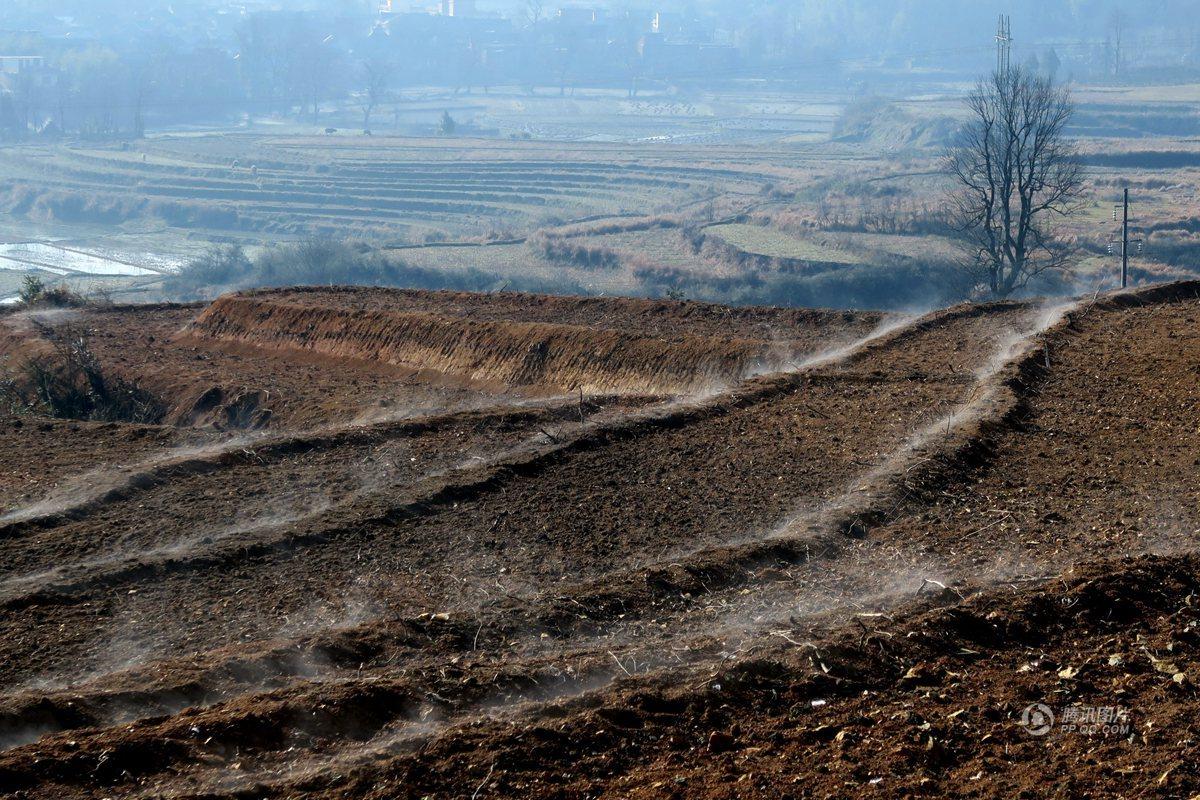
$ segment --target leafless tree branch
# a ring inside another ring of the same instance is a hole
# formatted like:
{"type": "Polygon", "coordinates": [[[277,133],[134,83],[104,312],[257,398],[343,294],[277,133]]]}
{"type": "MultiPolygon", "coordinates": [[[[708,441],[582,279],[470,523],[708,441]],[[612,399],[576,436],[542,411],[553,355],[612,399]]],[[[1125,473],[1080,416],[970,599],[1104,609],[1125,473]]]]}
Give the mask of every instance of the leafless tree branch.
{"type": "Polygon", "coordinates": [[[1014,69],[982,81],[966,100],[971,117],[945,160],[945,170],[955,185],[950,201],[953,218],[962,235],[967,255],[964,266],[990,295],[1004,298],[1039,274],[1065,267],[1072,253],[1057,234],[1055,222],[1079,210],[1083,183],[1082,165],[1064,131],[1075,109],[1067,89],[1054,86],[1048,79],[1021,69],[1014,69]]]}

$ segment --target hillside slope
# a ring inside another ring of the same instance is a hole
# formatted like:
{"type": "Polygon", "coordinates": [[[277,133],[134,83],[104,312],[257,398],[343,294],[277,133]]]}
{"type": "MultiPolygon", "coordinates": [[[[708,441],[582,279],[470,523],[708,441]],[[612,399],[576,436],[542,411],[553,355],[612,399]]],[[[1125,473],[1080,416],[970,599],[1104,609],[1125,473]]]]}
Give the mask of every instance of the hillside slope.
{"type": "MultiPolygon", "coordinates": [[[[1200,284],[1183,283],[1065,303],[1019,302],[961,306],[910,319],[672,304],[438,294],[313,289],[230,296],[204,308],[84,312],[104,362],[163,386],[166,367],[222,370],[271,394],[284,384],[298,392],[261,432],[9,418],[2,424],[8,506],[0,528],[0,785],[22,797],[618,797],[1183,796],[1200,791],[1195,754],[1200,619],[1195,610],[1200,472],[1200,284]],[[799,355],[711,384],[707,358],[732,342],[795,342],[799,355]],[[563,394],[515,369],[528,336],[550,343],[545,373],[596,388],[563,394]],[[399,391],[438,410],[382,417],[378,398],[399,391]],[[1056,716],[1046,732],[1028,715],[1043,706],[1056,716]],[[53,456],[37,467],[19,455],[33,447],[53,456]]],[[[37,326],[14,336],[54,336],[37,326]]]]}

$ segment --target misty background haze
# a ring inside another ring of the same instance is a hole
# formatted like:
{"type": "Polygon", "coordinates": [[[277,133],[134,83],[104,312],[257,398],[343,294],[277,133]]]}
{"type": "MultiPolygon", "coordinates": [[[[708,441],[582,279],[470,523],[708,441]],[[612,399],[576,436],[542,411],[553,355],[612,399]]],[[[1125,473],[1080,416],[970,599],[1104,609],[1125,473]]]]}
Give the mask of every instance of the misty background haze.
{"type": "Polygon", "coordinates": [[[36,134],[106,135],[189,122],[226,120],[250,113],[307,113],[315,120],[348,99],[358,103],[366,127],[384,100],[418,88],[443,87],[457,94],[515,87],[528,93],[606,88],[628,92],[717,90],[750,80],[863,92],[885,92],[889,83],[974,78],[989,66],[997,13],[1008,13],[1018,20],[1013,58],[1064,80],[1178,80],[1200,68],[1200,27],[1193,3],[1176,0],[1115,1],[1019,0],[999,5],[938,0],[874,0],[779,2],[556,3],[544,0],[409,2],[220,2],[213,0],[58,2],[19,0],[0,6],[0,135],[10,140],[36,134]]]}
{"type": "Polygon", "coordinates": [[[979,283],[963,279],[963,231],[950,214],[944,156],[969,121],[968,94],[996,68],[1001,51],[1016,70],[1071,97],[1061,132],[1087,167],[1062,225],[1055,264],[1026,291],[1054,293],[1111,284],[1119,260],[1109,216],[1122,186],[1135,188],[1135,283],[1190,277],[1200,262],[1192,152],[1186,140],[1199,132],[1200,20],[1182,0],[1018,0],[1000,5],[946,0],[563,2],[552,0],[451,0],[51,2],[23,0],[0,5],[0,304],[64,285],[85,293],[99,288],[129,300],[204,299],[247,286],[348,283],[414,287],[704,299],[726,303],[912,309],[979,295],[979,283]]]}

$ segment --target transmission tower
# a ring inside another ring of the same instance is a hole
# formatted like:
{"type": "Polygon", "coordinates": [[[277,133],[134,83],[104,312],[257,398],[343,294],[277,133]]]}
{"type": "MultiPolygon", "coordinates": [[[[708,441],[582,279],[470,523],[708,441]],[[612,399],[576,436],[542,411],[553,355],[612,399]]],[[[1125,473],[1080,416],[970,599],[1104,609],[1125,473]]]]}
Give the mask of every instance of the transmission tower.
{"type": "Polygon", "coordinates": [[[1011,68],[1011,51],[1013,39],[1011,33],[1011,18],[1006,15],[999,15],[996,37],[997,47],[997,73],[1002,77],[1007,75],[1011,68]]]}

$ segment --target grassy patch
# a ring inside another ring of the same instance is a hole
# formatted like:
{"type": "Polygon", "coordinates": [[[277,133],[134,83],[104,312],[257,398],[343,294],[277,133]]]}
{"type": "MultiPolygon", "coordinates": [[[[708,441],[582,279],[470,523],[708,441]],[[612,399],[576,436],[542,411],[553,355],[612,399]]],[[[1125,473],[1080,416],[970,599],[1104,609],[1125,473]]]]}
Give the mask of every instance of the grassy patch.
{"type": "Polygon", "coordinates": [[[738,223],[713,226],[705,229],[706,233],[718,237],[734,247],[749,253],[775,258],[784,258],[835,264],[860,264],[864,262],[860,256],[836,247],[800,238],[762,226],[738,223]]]}

